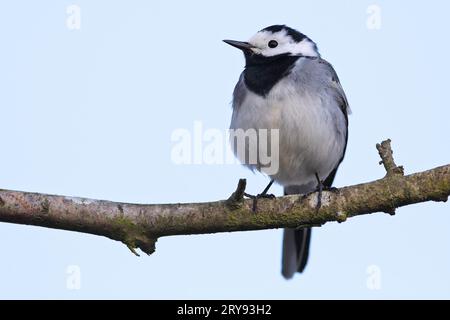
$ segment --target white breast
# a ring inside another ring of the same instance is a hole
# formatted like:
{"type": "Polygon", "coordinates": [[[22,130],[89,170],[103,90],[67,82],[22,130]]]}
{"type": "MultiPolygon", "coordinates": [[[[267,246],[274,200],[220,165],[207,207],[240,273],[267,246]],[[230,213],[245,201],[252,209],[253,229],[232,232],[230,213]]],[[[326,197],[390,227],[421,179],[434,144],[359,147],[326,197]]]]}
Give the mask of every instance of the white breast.
{"type": "MultiPolygon", "coordinates": [[[[310,83],[300,84],[297,79],[289,76],[279,82],[265,98],[248,91],[239,108],[235,108],[232,116],[231,129],[279,129],[279,171],[269,176],[282,185],[307,185],[316,183],[316,172],[323,181],[336,168],[344,153],[346,141],[346,119],[337,102],[332,96],[328,96],[327,91],[310,83]]],[[[242,155],[236,154],[239,160],[253,169],[259,169],[259,165],[253,166],[248,164],[242,155]]]]}

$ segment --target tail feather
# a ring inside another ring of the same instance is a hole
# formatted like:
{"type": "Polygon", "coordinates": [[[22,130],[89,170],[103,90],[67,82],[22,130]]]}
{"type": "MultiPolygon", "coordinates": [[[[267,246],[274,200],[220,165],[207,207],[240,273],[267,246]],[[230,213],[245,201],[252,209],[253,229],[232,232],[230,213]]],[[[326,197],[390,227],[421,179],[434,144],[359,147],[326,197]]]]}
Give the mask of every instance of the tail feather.
{"type": "MultiPolygon", "coordinates": [[[[311,228],[302,228],[300,229],[284,229],[282,259],[282,274],[284,278],[291,279],[296,272],[302,273],[307,265],[312,232],[311,228]]],[[[302,194],[310,192],[314,190],[315,186],[308,185],[306,186],[295,186],[285,187],[284,191],[285,195],[292,194],[302,194]]],[[[337,167],[327,178],[324,182],[324,186],[331,187],[336,174],[337,167]]]]}
{"type": "MultiPolygon", "coordinates": [[[[309,250],[311,238],[311,228],[302,228],[300,229],[285,229],[283,237],[282,267],[282,274],[284,278],[291,279],[296,272],[303,272],[307,264],[309,254],[309,250]]],[[[314,189],[314,186],[305,186],[301,187],[297,186],[293,186],[289,187],[285,187],[284,191],[285,195],[306,193],[314,189]]]]}
{"type": "Polygon", "coordinates": [[[287,279],[291,279],[296,272],[303,272],[306,266],[308,260],[311,235],[311,228],[303,228],[298,230],[294,229],[285,229],[283,239],[282,271],[282,275],[287,279]]]}
{"type": "Polygon", "coordinates": [[[304,229],[295,230],[294,232],[296,245],[298,249],[297,256],[298,265],[297,272],[302,273],[304,270],[306,266],[308,260],[310,244],[311,238],[312,228],[302,228],[304,229]]]}

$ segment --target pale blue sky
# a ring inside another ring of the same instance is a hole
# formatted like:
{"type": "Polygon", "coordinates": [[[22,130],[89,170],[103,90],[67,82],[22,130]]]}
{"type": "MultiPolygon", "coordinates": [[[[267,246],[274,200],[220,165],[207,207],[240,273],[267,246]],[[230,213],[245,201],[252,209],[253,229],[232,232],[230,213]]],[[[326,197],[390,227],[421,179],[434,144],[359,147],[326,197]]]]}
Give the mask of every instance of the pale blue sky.
{"type": "MultiPolygon", "coordinates": [[[[405,166],[407,174],[450,163],[448,88],[450,69],[448,36],[450,3],[442,1],[234,1],[55,1],[3,1],[0,12],[0,93],[0,188],[144,203],[207,201],[227,198],[240,177],[247,177],[250,192],[259,192],[268,180],[237,165],[175,165],[171,160],[171,133],[178,128],[192,129],[197,119],[207,128],[227,129],[231,114],[231,92],[245,61],[239,53],[220,41],[226,38],[245,40],[267,25],[283,23],[300,30],[316,41],[323,56],[335,66],[352,107],[348,152],[336,181],[337,187],[378,179],[384,175],[374,144],[385,138],[392,138],[397,162],[405,166]],[[81,31],[66,28],[66,7],[72,3],[81,7],[81,31]],[[381,8],[381,30],[367,29],[367,8],[373,3],[381,8]]],[[[122,244],[105,238],[71,232],[0,223],[0,298],[376,298],[450,298],[450,204],[425,203],[401,209],[395,217],[379,214],[352,219],[344,224],[328,224],[313,232],[310,261],[305,273],[288,282],[280,276],[281,230],[163,238],[158,241],[156,254],[138,259],[122,244]],[[67,268],[76,265],[81,273],[80,290],[67,289],[67,268]],[[374,264],[380,272],[380,290],[369,290],[367,268],[374,264]]],[[[281,194],[281,187],[275,186],[274,193],[281,194]]]]}

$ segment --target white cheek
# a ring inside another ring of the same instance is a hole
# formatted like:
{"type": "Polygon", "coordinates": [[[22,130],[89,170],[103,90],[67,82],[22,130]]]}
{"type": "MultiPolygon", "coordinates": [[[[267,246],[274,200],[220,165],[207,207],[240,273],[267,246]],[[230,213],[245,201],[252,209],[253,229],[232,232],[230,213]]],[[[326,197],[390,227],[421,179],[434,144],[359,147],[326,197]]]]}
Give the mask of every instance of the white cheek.
{"type": "Polygon", "coordinates": [[[288,48],[285,46],[279,46],[275,48],[270,48],[268,47],[263,49],[259,49],[261,54],[268,57],[277,55],[282,54],[288,52],[290,52],[289,48],[288,48]]]}
{"type": "Polygon", "coordinates": [[[258,48],[259,54],[262,54],[263,56],[270,57],[289,52],[293,54],[297,54],[296,46],[295,44],[287,43],[289,44],[279,45],[279,46],[275,48],[271,48],[267,47],[262,49],[258,48]]]}
{"type": "Polygon", "coordinates": [[[292,55],[300,55],[312,57],[318,57],[319,55],[313,42],[306,39],[297,44],[292,42],[286,43],[275,48],[269,48],[268,46],[264,47],[254,48],[253,51],[256,54],[260,54],[264,56],[269,57],[281,54],[288,53],[292,55]]]}
{"type": "Polygon", "coordinates": [[[256,48],[252,51],[256,54],[261,54],[267,57],[269,57],[289,52],[293,53],[296,45],[288,43],[290,44],[280,45],[275,48],[271,48],[267,46],[262,48],[256,48]]]}

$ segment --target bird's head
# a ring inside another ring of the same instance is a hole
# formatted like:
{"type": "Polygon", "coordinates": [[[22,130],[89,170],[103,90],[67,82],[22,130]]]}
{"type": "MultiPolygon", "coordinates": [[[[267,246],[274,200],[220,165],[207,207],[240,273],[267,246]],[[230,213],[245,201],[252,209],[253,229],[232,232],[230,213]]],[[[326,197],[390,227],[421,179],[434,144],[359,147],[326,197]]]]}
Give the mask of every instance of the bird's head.
{"type": "Polygon", "coordinates": [[[264,58],[271,60],[274,58],[282,56],[295,56],[316,57],[320,57],[316,44],[305,35],[298,31],[284,25],[274,25],[263,29],[257,33],[247,41],[224,40],[224,42],[243,51],[248,63],[250,60],[265,60],[264,58]]]}

